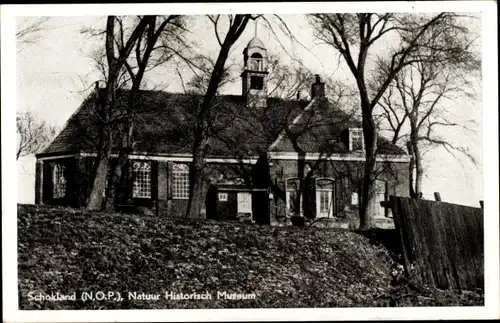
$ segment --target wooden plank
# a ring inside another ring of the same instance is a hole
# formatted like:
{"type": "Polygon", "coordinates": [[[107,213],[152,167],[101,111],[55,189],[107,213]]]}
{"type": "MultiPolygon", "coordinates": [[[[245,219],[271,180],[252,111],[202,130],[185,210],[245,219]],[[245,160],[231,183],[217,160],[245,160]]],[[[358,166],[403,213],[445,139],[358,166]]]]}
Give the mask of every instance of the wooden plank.
{"type": "Polygon", "coordinates": [[[414,281],[434,285],[439,288],[448,288],[471,289],[484,287],[484,247],[483,218],[481,209],[447,203],[397,197],[391,196],[390,200],[394,216],[395,225],[401,241],[405,268],[408,272],[412,272],[414,281]],[[411,270],[411,263],[415,264],[415,269],[411,270]]]}
{"type": "Polygon", "coordinates": [[[401,221],[402,217],[401,213],[401,209],[399,205],[400,199],[394,196],[390,196],[389,200],[390,200],[396,230],[397,230],[400,240],[402,253],[403,257],[403,264],[406,272],[411,278],[412,274],[410,266],[408,251],[409,245],[407,242],[407,236],[402,225],[401,221]]]}

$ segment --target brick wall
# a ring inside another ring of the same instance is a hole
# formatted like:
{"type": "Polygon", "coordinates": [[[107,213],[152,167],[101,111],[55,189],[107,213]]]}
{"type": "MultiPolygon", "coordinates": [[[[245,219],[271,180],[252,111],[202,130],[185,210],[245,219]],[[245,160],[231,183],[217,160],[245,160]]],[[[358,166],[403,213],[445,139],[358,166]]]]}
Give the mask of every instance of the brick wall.
{"type": "MultiPolygon", "coordinates": [[[[306,161],[305,164],[298,161],[290,160],[274,160],[270,170],[270,175],[272,184],[273,200],[271,204],[271,218],[273,222],[279,223],[283,222],[282,218],[286,216],[285,187],[285,180],[288,178],[297,177],[301,175],[305,176],[305,172],[308,168],[311,169],[313,176],[317,178],[326,177],[335,179],[334,216],[343,217],[357,217],[348,221],[359,221],[358,216],[364,169],[364,162],[325,161],[306,161]],[[352,193],[358,193],[358,204],[353,206],[352,202],[352,193]],[[307,168],[301,171],[301,167],[307,168]]],[[[388,182],[388,195],[408,196],[408,165],[405,163],[379,163],[379,169],[377,179],[388,182]]]]}

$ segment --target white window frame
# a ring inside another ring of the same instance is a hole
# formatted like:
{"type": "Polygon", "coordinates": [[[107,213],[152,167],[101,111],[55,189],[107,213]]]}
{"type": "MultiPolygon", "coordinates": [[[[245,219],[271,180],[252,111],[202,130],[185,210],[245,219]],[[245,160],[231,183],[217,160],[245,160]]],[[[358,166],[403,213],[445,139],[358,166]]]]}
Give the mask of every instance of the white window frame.
{"type": "Polygon", "coordinates": [[[134,180],[133,183],[133,187],[132,198],[151,198],[151,165],[149,162],[141,161],[133,161],[133,176],[134,180]]]}
{"type": "Polygon", "coordinates": [[[227,202],[228,200],[228,193],[218,193],[218,200],[222,202],[227,202]]]}
{"type": "Polygon", "coordinates": [[[349,128],[349,151],[365,151],[363,129],[361,128],[349,128]],[[360,133],[361,140],[361,144],[362,148],[359,150],[353,150],[353,139],[354,133],[360,133]]]}
{"type": "Polygon", "coordinates": [[[180,163],[174,163],[172,167],[172,199],[179,199],[184,200],[189,199],[189,165],[180,163]]]}
{"type": "Polygon", "coordinates": [[[332,217],[333,215],[333,193],[332,189],[317,189],[316,192],[316,204],[317,210],[316,216],[317,218],[326,217],[332,217]],[[321,209],[322,208],[321,201],[321,195],[325,193],[329,200],[329,207],[327,212],[322,212],[321,209]]]}
{"type": "Polygon", "coordinates": [[[316,217],[319,218],[326,218],[333,217],[334,201],[334,195],[335,179],[327,177],[320,178],[316,178],[316,217]],[[329,199],[329,208],[327,212],[321,212],[321,195],[326,192],[329,199]],[[331,182],[331,188],[320,188],[317,184],[318,181],[327,181],[331,182]]]}
{"type": "Polygon", "coordinates": [[[53,198],[64,198],[66,194],[66,185],[65,170],[65,166],[61,164],[55,163],[53,169],[53,198]]]}

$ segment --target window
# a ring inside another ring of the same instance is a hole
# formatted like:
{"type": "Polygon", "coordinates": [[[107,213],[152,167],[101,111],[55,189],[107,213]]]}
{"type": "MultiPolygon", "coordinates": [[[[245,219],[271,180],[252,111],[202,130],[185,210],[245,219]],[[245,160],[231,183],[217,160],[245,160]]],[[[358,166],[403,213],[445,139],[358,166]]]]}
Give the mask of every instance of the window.
{"type": "Polygon", "coordinates": [[[250,69],[253,71],[264,71],[264,61],[262,55],[258,54],[259,53],[255,53],[251,56],[250,61],[250,69]]]}
{"type": "Polygon", "coordinates": [[[364,150],[363,131],[361,128],[350,128],[349,131],[349,150],[351,151],[355,151],[364,150]]]}
{"type": "Polygon", "coordinates": [[[174,199],[189,199],[189,166],[185,164],[174,164],[173,167],[173,187],[172,185],[173,190],[172,194],[174,199]]]}
{"type": "Polygon", "coordinates": [[[56,164],[54,165],[53,174],[53,198],[61,198],[65,197],[66,189],[65,168],[65,165],[56,164]]]}
{"type": "Polygon", "coordinates": [[[334,180],[329,178],[319,178],[316,182],[316,215],[319,219],[319,217],[329,217],[333,216],[333,205],[334,207],[333,194],[334,180]]]}
{"type": "Polygon", "coordinates": [[[263,77],[261,76],[251,76],[250,83],[250,89],[261,90],[263,89],[263,77]]]}
{"type": "Polygon", "coordinates": [[[133,175],[134,179],[133,186],[133,198],[151,198],[151,165],[147,162],[137,162],[137,161],[133,163],[133,175]]]}
{"type": "Polygon", "coordinates": [[[331,215],[332,207],[332,191],[330,190],[318,190],[317,192],[319,199],[319,208],[318,217],[327,216],[331,215]]]}
{"type": "Polygon", "coordinates": [[[227,193],[218,193],[218,200],[220,201],[224,201],[224,202],[228,200],[228,197],[227,193]]]}

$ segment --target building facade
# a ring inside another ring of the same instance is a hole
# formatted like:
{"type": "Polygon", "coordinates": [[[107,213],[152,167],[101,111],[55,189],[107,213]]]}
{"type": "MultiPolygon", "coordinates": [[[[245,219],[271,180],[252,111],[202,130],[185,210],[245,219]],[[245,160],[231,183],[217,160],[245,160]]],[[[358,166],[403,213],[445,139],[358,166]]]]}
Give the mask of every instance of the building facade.
{"type": "MultiPolygon", "coordinates": [[[[242,95],[221,95],[216,98],[213,119],[209,121],[213,128],[206,154],[204,176],[205,187],[202,198],[205,202],[202,217],[226,220],[246,216],[256,222],[266,224],[286,224],[291,216],[302,216],[309,219],[324,219],[348,223],[347,219],[356,218],[360,201],[364,165],[363,138],[359,120],[328,101],[325,91],[325,85],[318,76],[311,86],[311,99],[284,100],[267,96],[268,65],[266,48],[258,38],[253,38],[243,52],[242,95]]],[[[148,209],[158,216],[182,216],[186,210],[189,193],[189,169],[192,158],[192,126],[195,116],[194,109],[203,97],[195,95],[141,90],[134,105],[134,114],[140,122],[134,127],[133,142],[116,203],[117,208],[136,206],[148,209]]],[[[95,110],[103,90],[97,87],[70,118],[61,132],[43,152],[37,155],[36,178],[36,203],[63,205],[82,207],[86,205],[95,168],[99,138],[96,129],[95,110]]],[[[386,200],[389,195],[408,196],[408,154],[380,136],[378,144],[377,200],[386,200]]],[[[375,215],[381,223],[390,218],[390,211],[380,207],[380,212],[375,215]]],[[[118,101],[126,102],[128,90],[119,90],[118,101]]],[[[113,169],[119,147],[114,147],[109,170],[113,169]]]]}

